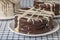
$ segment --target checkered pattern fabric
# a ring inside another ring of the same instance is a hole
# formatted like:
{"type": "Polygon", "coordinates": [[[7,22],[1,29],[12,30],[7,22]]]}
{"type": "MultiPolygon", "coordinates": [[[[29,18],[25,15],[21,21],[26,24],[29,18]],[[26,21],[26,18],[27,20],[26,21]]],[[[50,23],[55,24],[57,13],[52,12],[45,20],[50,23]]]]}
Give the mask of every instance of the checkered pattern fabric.
{"type": "MultiPolygon", "coordinates": [[[[40,37],[27,37],[27,36],[23,36],[19,34],[16,34],[12,32],[9,30],[8,26],[10,22],[13,20],[9,20],[10,21],[6,20],[6,21],[0,21],[0,40],[60,40],[60,31],[55,32],[55,33],[46,36],[40,36],[40,37]]],[[[60,20],[58,19],[56,20],[60,24],[60,20]]],[[[46,1],[46,0],[43,0],[43,1],[46,1]]],[[[27,2],[26,4],[28,4],[27,2]]],[[[27,7],[29,7],[28,5],[27,7]]],[[[31,1],[28,1],[31,2],[31,1]]],[[[59,0],[58,1],[59,2],[59,0]]],[[[27,1],[27,0],[26,0],[27,1]]],[[[47,0],[48,1],[48,0],[47,0]]],[[[54,1],[55,1],[55,0],[54,1]]]]}
{"type": "MultiPolygon", "coordinates": [[[[59,30],[56,32],[52,34],[44,36],[36,37],[31,37],[23,36],[19,34],[17,34],[13,32],[10,31],[8,27],[8,26],[12,20],[8,20],[10,21],[0,21],[0,40],[10,40],[8,39],[15,40],[60,40],[60,30],[59,30]]],[[[59,21],[60,23],[60,20],[58,18],[56,21],[60,24],[59,21]]]]}

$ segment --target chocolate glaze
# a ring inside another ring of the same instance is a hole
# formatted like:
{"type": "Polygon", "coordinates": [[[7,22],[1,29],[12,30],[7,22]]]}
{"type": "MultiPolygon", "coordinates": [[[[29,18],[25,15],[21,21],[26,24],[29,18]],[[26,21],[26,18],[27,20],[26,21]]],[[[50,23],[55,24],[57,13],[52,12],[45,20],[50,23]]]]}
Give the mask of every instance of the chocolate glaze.
{"type": "Polygon", "coordinates": [[[15,16],[15,28],[17,27],[18,19],[17,21],[18,16],[15,16]]]}
{"type": "Polygon", "coordinates": [[[35,20],[31,21],[33,20],[31,19],[27,22],[28,19],[23,17],[19,20],[19,32],[32,34],[36,34],[45,33],[53,29],[54,27],[52,22],[53,22],[51,18],[49,22],[45,19],[44,20],[43,16],[41,20],[35,20]],[[41,21],[42,19],[42,23],[41,21]],[[32,22],[34,21],[34,23],[32,22]],[[46,24],[47,24],[47,25],[46,26],[46,24]]]}
{"type": "Polygon", "coordinates": [[[37,17],[39,15],[33,15],[33,17],[37,17]]]}
{"type": "Polygon", "coordinates": [[[25,10],[29,10],[31,8],[21,8],[19,9],[25,10]]]}
{"type": "Polygon", "coordinates": [[[50,9],[50,5],[48,3],[45,8],[45,10],[50,11],[52,11],[50,9]]]}
{"type": "Polygon", "coordinates": [[[59,15],[59,10],[60,4],[56,3],[52,4],[54,3],[51,4],[53,6],[51,7],[50,4],[45,4],[44,2],[38,2],[34,1],[34,7],[37,9],[42,8],[39,10],[43,10],[43,9],[47,11],[51,11],[51,9],[52,7],[52,11],[53,11],[55,15],[59,15]],[[40,6],[39,7],[39,5],[40,5],[40,6]]]}
{"type": "Polygon", "coordinates": [[[59,15],[59,4],[55,4],[55,10],[54,11],[55,15],[59,15]]]}
{"type": "Polygon", "coordinates": [[[25,16],[31,16],[33,14],[28,14],[25,16]]]}

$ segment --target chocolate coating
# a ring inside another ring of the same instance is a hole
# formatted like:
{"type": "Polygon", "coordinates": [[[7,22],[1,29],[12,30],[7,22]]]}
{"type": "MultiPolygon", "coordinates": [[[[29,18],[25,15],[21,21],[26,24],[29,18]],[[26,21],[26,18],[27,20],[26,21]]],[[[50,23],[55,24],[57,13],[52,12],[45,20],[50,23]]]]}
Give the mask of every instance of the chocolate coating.
{"type": "Polygon", "coordinates": [[[21,8],[19,9],[25,10],[29,10],[31,8],[21,8]]]}
{"type": "MultiPolygon", "coordinates": [[[[45,33],[51,30],[54,28],[52,21],[53,22],[51,18],[49,22],[41,16],[40,16],[40,19],[42,17],[42,19],[41,20],[35,20],[33,19],[33,21],[32,21],[32,19],[29,20],[29,21],[27,21],[28,19],[23,17],[19,20],[19,32],[26,33],[26,34],[29,33],[29,34],[40,34],[40,33],[45,33]],[[41,20],[43,20],[41,21],[41,20]],[[33,22],[34,22],[34,23],[33,22]]],[[[37,17],[37,16],[36,16],[37,17]]]]}
{"type": "Polygon", "coordinates": [[[18,19],[17,21],[18,16],[15,16],[15,21],[14,19],[15,23],[15,29],[17,27],[18,19]]]}

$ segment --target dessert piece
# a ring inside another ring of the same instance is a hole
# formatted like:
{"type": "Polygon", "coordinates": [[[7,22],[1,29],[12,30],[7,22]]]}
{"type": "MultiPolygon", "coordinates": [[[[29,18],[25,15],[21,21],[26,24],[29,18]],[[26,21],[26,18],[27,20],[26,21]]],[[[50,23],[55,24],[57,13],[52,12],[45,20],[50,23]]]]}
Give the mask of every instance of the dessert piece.
{"type": "Polygon", "coordinates": [[[0,1],[0,17],[5,17],[6,14],[2,11],[3,9],[2,10],[3,5],[2,4],[4,3],[0,1]]]}
{"type": "Polygon", "coordinates": [[[47,11],[51,11],[54,12],[55,15],[60,15],[59,10],[60,4],[58,3],[50,3],[49,1],[49,3],[37,1],[34,1],[34,5],[35,9],[38,9],[43,10],[43,9],[47,11]]]}
{"type": "Polygon", "coordinates": [[[0,3],[0,16],[1,18],[5,17],[9,17],[14,16],[14,11],[13,4],[10,2],[6,0],[1,0],[0,3]]]}
{"type": "Polygon", "coordinates": [[[46,3],[47,6],[46,6],[45,10],[49,11],[53,11],[55,15],[59,15],[60,14],[59,11],[59,6],[60,4],[56,3],[46,3]],[[49,5],[49,6],[48,7],[48,5],[49,5]]]}
{"type": "Polygon", "coordinates": [[[6,1],[7,3],[6,7],[7,17],[14,16],[14,4],[8,1],[6,1]]]}
{"type": "Polygon", "coordinates": [[[53,16],[51,16],[55,13],[50,14],[50,13],[47,14],[46,12],[45,15],[42,11],[38,12],[40,11],[28,11],[28,12],[21,16],[22,17],[18,16],[18,20],[17,18],[18,22],[15,20],[15,23],[17,23],[17,28],[15,25],[15,29],[18,28],[17,30],[22,33],[29,34],[38,34],[45,33],[52,30],[54,28],[53,21],[53,16]]]}

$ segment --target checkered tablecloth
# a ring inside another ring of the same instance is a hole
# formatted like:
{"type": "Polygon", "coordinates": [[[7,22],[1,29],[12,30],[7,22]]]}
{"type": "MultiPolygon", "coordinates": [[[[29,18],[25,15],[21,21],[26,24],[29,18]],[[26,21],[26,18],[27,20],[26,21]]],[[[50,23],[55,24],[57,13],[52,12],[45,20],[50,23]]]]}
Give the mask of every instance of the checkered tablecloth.
{"type": "MultiPolygon", "coordinates": [[[[5,21],[0,21],[0,40],[10,40],[8,39],[15,40],[60,40],[60,30],[59,30],[56,32],[52,34],[44,36],[38,37],[31,37],[23,36],[19,34],[16,34],[10,31],[8,27],[8,25],[12,20],[7,21],[9,20],[5,21]]],[[[60,24],[60,23],[59,23],[60,21],[59,21],[60,19],[58,21],[58,18],[56,21],[60,24]]]]}
{"type": "MultiPolygon", "coordinates": [[[[52,34],[46,36],[36,37],[30,37],[19,35],[14,33],[9,30],[8,25],[12,20],[7,21],[9,20],[5,21],[0,21],[0,40],[11,40],[9,39],[14,40],[60,40],[60,30],[59,30],[56,32],[52,34]]],[[[60,19],[58,20],[57,18],[57,21],[60,25],[60,19]]],[[[45,1],[47,0],[43,0],[45,1]]],[[[26,0],[26,1],[27,1],[28,0],[26,0]]],[[[27,2],[27,4],[28,4],[28,3],[27,2]]],[[[28,6],[27,5],[27,7],[28,7],[28,6]]]]}

